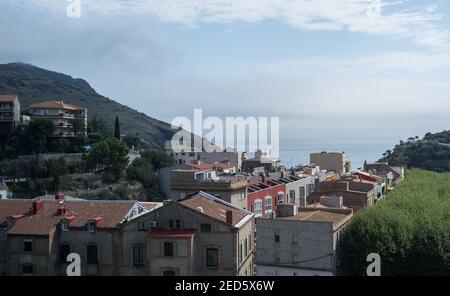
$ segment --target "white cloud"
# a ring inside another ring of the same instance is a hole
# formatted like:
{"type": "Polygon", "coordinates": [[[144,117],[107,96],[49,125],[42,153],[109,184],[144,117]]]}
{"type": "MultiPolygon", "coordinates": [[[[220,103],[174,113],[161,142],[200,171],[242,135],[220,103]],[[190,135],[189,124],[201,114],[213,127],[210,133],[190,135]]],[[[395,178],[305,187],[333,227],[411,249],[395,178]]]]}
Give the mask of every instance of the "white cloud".
{"type": "MultiPolygon", "coordinates": [[[[443,17],[439,9],[440,2],[435,0],[425,6],[419,7],[412,6],[411,1],[397,1],[375,0],[234,0],[93,0],[80,0],[84,11],[89,12],[114,14],[121,13],[134,13],[155,15],[164,21],[179,23],[189,26],[193,26],[204,23],[256,22],[266,20],[279,20],[299,29],[312,30],[346,30],[352,32],[362,32],[371,34],[392,35],[404,38],[411,38],[416,44],[428,46],[435,50],[442,50],[448,48],[450,43],[450,34],[448,28],[439,28],[438,23],[443,17]]],[[[37,5],[44,8],[54,9],[62,12],[69,3],[63,0],[16,0],[14,5],[37,5]]]]}

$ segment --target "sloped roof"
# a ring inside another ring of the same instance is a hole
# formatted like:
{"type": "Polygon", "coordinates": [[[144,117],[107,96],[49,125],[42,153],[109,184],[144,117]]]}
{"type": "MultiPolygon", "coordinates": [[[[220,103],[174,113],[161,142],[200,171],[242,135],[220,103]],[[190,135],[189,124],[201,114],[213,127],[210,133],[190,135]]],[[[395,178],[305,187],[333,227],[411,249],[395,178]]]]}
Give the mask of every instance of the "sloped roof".
{"type": "Polygon", "coordinates": [[[235,226],[240,222],[247,216],[252,216],[253,214],[232,204],[222,200],[204,192],[200,192],[184,199],[179,201],[179,203],[194,210],[198,211],[214,219],[221,221],[226,223],[226,211],[232,211],[233,214],[232,225],[235,226]],[[203,211],[199,211],[200,207],[203,211]]]}
{"type": "Polygon", "coordinates": [[[87,108],[80,107],[72,104],[66,103],[63,101],[53,100],[51,101],[47,101],[39,103],[33,104],[30,107],[30,109],[37,109],[41,108],[52,109],[56,109],[75,110],[79,110],[81,111],[86,109],[87,108]]]}
{"type": "Polygon", "coordinates": [[[9,217],[18,214],[25,214],[25,217],[18,219],[13,226],[8,232],[8,234],[25,235],[47,235],[53,231],[63,218],[72,217],[76,218],[70,222],[70,229],[85,228],[90,220],[101,217],[100,221],[97,226],[98,229],[114,229],[118,228],[120,224],[132,208],[136,201],[86,201],[82,200],[76,201],[65,201],[64,206],[67,212],[63,215],[58,215],[58,209],[62,206],[59,201],[52,201],[44,200],[42,209],[36,214],[32,214],[31,209],[33,204],[32,200],[25,201],[13,200],[7,200],[5,201],[0,201],[0,216],[2,223],[9,217]]]}
{"type": "Polygon", "coordinates": [[[14,102],[17,98],[18,100],[18,96],[16,95],[0,95],[0,102],[14,102]]]}

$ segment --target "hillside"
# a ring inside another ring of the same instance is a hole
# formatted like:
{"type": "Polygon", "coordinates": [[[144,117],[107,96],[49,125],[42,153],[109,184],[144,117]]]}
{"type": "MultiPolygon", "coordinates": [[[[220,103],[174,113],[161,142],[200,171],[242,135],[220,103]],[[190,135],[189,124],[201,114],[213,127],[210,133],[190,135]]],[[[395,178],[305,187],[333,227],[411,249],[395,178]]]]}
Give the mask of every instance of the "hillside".
{"type": "Polygon", "coordinates": [[[47,100],[63,100],[70,103],[88,108],[88,115],[90,120],[95,116],[102,119],[109,125],[108,129],[113,130],[114,120],[116,116],[120,117],[122,132],[129,133],[138,133],[140,137],[152,147],[157,148],[163,147],[165,139],[170,139],[173,134],[169,124],[155,119],[112,100],[97,93],[85,80],[72,78],[71,76],[39,68],[31,65],[19,63],[0,64],[0,94],[15,94],[19,95],[22,110],[26,110],[31,104],[47,100]]]}
{"type": "Polygon", "coordinates": [[[368,253],[378,253],[381,258],[381,275],[387,276],[392,275],[424,276],[435,275],[449,275],[450,269],[450,173],[439,173],[421,170],[407,170],[405,179],[393,192],[388,194],[385,200],[372,207],[356,214],[345,230],[343,243],[344,257],[348,274],[353,275],[363,275],[368,264],[366,260],[368,253]]]}
{"type": "Polygon", "coordinates": [[[385,157],[379,160],[382,161],[386,161],[393,165],[404,165],[410,168],[418,168],[440,172],[450,172],[450,131],[445,131],[438,133],[428,133],[421,139],[418,137],[411,137],[406,141],[402,141],[391,150],[386,151],[383,155],[385,157]]]}

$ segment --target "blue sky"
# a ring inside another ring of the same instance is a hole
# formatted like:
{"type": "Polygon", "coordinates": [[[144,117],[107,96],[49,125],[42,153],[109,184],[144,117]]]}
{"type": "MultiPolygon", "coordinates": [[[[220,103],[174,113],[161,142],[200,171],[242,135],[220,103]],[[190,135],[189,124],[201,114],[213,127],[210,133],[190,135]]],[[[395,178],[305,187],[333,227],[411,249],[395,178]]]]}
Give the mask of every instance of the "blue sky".
{"type": "Polygon", "coordinates": [[[427,132],[447,129],[450,112],[450,6],[448,1],[432,0],[423,1],[399,0],[231,0],[130,0],[81,0],[82,13],[80,18],[69,18],[65,12],[70,2],[63,0],[1,0],[0,9],[0,63],[20,61],[86,79],[100,93],[154,117],[170,122],[175,116],[192,116],[193,108],[203,108],[205,115],[226,116],[280,116],[283,139],[376,139],[392,141],[427,132]]]}

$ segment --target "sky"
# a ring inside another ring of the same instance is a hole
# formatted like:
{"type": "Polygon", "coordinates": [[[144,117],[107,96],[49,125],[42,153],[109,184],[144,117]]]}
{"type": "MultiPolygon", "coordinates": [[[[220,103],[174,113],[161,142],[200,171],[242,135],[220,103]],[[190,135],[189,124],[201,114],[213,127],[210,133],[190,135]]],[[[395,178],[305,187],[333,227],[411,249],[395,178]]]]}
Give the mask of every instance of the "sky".
{"type": "Polygon", "coordinates": [[[154,117],[169,122],[176,116],[192,117],[194,108],[202,108],[205,116],[279,116],[282,141],[320,141],[324,142],[369,141],[390,145],[412,136],[449,129],[450,101],[450,2],[439,0],[223,0],[0,0],[0,63],[20,61],[87,80],[99,93],[154,117]],[[66,13],[68,8],[78,7],[76,1],[81,4],[80,15],[66,13]]]}

